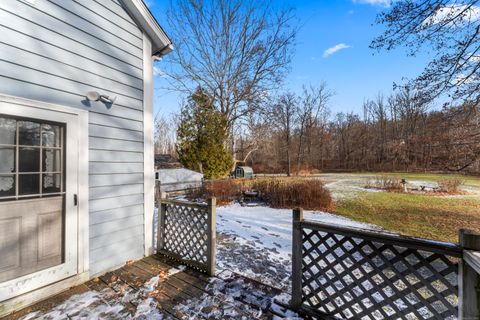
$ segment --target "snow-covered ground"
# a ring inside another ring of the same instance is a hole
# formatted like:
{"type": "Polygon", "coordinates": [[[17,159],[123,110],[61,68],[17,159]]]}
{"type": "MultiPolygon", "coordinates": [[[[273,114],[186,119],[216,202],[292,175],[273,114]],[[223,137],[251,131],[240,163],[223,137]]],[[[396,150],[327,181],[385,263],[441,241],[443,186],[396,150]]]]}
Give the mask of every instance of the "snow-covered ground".
{"type": "MultiPolygon", "coordinates": [[[[289,292],[290,288],[292,237],[292,209],[275,209],[263,206],[257,207],[242,206],[237,203],[226,206],[217,208],[217,266],[220,270],[227,269],[289,292]]],[[[304,219],[319,221],[325,223],[368,229],[380,229],[375,226],[357,222],[337,215],[322,212],[304,211],[304,219]]]]}

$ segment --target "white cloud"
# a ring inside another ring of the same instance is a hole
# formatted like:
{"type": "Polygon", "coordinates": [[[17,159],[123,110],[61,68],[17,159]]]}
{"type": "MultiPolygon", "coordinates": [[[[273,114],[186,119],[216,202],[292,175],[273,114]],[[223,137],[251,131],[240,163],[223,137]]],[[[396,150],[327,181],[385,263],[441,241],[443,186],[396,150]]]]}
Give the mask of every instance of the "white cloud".
{"type": "Polygon", "coordinates": [[[474,75],[468,76],[468,77],[464,74],[459,74],[451,82],[454,85],[460,85],[464,84],[467,85],[475,81],[478,81],[477,77],[474,75]]]}
{"type": "Polygon", "coordinates": [[[325,50],[322,57],[327,58],[337,52],[344,49],[351,48],[351,46],[344,43],[339,43],[341,44],[338,44],[325,50]]]}
{"type": "Polygon", "coordinates": [[[377,5],[386,6],[390,6],[392,0],[353,0],[354,3],[364,4],[377,5]]]}
{"type": "Polygon", "coordinates": [[[474,6],[469,7],[466,5],[461,5],[451,4],[453,5],[448,5],[440,8],[432,15],[426,20],[425,24],[435,24],[443,21],[446,19],[451,19],[461,14],[463,19],[457,20],[459,24],[466,22],[476,21],[480,19],[480,7],[474,6]]]}

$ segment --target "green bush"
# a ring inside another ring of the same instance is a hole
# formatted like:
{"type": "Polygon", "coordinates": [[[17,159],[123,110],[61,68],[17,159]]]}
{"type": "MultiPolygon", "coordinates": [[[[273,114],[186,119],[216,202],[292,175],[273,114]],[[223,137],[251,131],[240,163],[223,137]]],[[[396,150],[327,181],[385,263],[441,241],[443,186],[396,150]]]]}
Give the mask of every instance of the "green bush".
{"type": "Polygon", "coordinates": [[[186,168],[197,171],[201,171],[206,179],[212,179],[224,177],[229,174],[233,164],[233,157],[225,148],[225,142],[228,136],[227,131],[227,119],[219,112],[214,107],[213,100],[199,88],[196,93],[192,95],[188,103],[182,110],[179,125],[177,129],[177,136],[178,142],[176,146],[176,150],[179,156],[179,160],[186,168]]]}

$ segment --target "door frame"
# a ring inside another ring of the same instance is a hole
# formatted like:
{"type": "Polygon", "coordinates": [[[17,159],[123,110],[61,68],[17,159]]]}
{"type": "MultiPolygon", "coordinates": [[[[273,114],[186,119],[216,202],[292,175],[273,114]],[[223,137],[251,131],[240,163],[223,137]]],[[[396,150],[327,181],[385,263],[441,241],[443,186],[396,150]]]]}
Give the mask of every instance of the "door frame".
{"type": "MultiPolygon", "coordinates": [[[[78,200],[76,221],[77,229],[75,230],[77,243],[76,250],[77,255],[75,273],[53,283],[52,282],[53,277],[47,275],[44,278],[45,271],[57,268],[54,267],[41,271],[32,274],[36,279],[28,285],[15,289],[20,295],[0,302],[0,315],[10,312],[9,307],[18,309],[32,303],[32,298],[41,299],[48,295],[54,294],[52,290],[57,292],[65,289],[72,285],[72,278],[88,279],[89,261],[89,242],[88,179],[88,111],[64,106],[5,95],[0,95],[0,112],[11,115],[35,119],[42,119],[59,122],[63,120],[47,118],[49,113],[54,112],[61,118],[62,115],[67,116],[75,116],[77,120],[69,124],[74,126],[77,133],[78,141],[78,153],[77,166],[77,190],[78,200]],[[63,288],[62,282],[64,282],[67,287],[63,288]]],[[[21,279],[29,275],[17,278],[21,279]]]]}

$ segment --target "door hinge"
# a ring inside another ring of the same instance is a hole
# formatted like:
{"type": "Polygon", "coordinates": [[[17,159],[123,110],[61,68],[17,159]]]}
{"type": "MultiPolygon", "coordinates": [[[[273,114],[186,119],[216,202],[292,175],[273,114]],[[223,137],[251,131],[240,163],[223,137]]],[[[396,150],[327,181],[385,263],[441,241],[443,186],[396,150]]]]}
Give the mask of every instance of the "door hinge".
{"type": "Polygon", "coordinates": [[[77,206],[78,204],[78,198],[77,194],[74,194],[74,206],[77,206]]]}

